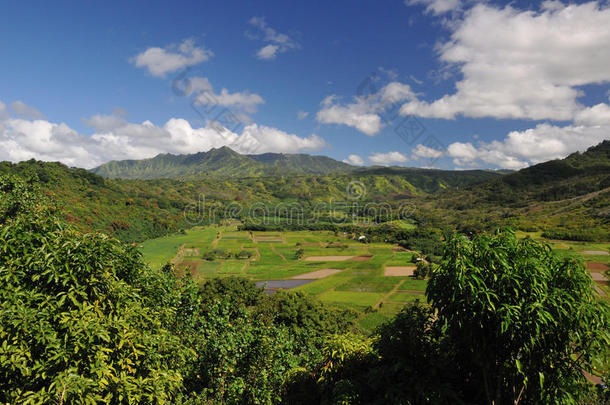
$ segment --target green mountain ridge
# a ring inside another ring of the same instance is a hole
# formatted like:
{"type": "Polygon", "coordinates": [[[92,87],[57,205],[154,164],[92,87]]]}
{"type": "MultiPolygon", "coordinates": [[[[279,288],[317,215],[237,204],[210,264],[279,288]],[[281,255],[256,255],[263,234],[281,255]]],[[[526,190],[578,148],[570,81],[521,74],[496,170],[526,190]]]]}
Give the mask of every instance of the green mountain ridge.
{"type": "Polygon", "coordinates": [[[208,151],[182,155],[160,154],[152,158],[139,160],[110,161],[91,170],[95,173],[106,178],[140,179],[171,178],[222,177],[254,177],[293,174],[319,174],[342,173],[354,169],[351,165],[323,156],[316,156],[301,154],[266,153],[258,155],[241,155],[228,147],[224,146],[218,149],[214,148],[208,151]]]}
{"type": "MultiPolygon", "coordinates": [[[[236,203],[245,206],[256,203],[270,204],[297,203],[310,210],[319,203],[349,201],[348,188],[355,183],[363,191],[359,202],[388,203],[397,206],[406,203],[415,206],[415,216],[433,222],[436,226],[476,231],[506,225],[526,230],[610,229],[610,140],[581,153],[573,154],[566,158],[543,163],[509,174],[481,170],[459,171],[393,167],[351,168],[345,172],[325,174],[292,173],[281,168],[302,164],[312,158],[308,155],[256,154],[257,161],[226,148],[193,155],[182,155],[178,163],[175,155],[158,155],[150,173],[165,166],[167,170],[204,164],[219,173],[234,173],[235,167],[261,168],[257,175],[245,172],[230,177],[186,175],[177,178],[140,180],[105,178],[84,169],[70,168],[60,163],[31,161],[16,163],[0,162],[0,175],[15,175],[38,184],[43,191],[54,196],[68,219],[82,230],[101,230],[127,241],[138,241],[170,233],[189,226],[184,217],[184,210],[205,196],[205,209],[226,207],[236,203]],[[265,176],[259,173],[276,174],[265,176]]],[[[145,161],[123,161],[122,165],[133,165],[146,173],[145,161]]],[[[327,158],[314,157],[316,161],[325,164],[327,158]]]]}

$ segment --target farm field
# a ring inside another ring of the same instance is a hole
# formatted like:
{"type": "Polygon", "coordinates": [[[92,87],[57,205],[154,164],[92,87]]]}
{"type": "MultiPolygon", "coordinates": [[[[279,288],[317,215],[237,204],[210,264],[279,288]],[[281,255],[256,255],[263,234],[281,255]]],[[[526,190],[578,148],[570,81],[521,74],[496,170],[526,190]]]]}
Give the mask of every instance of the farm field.
{"type": "MultiPolygon", "coordinates": [[[[198,282],[217,277],[240,276],[249,278],[264,286],[267,281],[269,292],[278,288],[290,288],[310,294],[329,304],[355,310],[360,314],[359,323],[364,330],[370,331],[383,322],[392,318],[405,304],[416,300],[425,301],[426,280],[414,280],[412,257],[418,253],[403,250],[394,245],[383,243],[361,243],[327,231],[314,231],[259,232],[237,231],[237,225],[197,227],[180,234],[146,241],[139,246],[146,262],[153,267],[159,267],[169,262],[174,263],[178,276],[189,274],[198,282]]],[[[537,233],[518,232],[521,237],[529,236],[547,243],[563,257],[572,257],[585,262],[595,282],[597,292],[607,299],[610,295],[607,272],[610,264],[610,243],[590,243],[544,239],[537,233]]]]}
{"type": "Polygon", "coordinates": [[[607,300],[610,300],[610,286],[609,288],[610,275],[608,272],[610,269],[610,242],[582,242],[562,240],[554,240],[543,238],[540,232],[517,232],[518,236],[523,237],[529,236],[533,238],[544,242],[550,245],[553,250],[561,257],[568,257],[583,261],[590,272],[595,284],[596,291],[607,300]]]}
{"type": "Polygon", "coordinates": [[[383,322],[392,318],[404,304],[416,300],[424,300],[425,280],[417,280],[402,274],[385,275],[386,266],[410,266],[412,257],[417,252],[407,252],[394,245],[382,243],[364,244],[327,231],[253,232],[237,231],[235,226],[212,226],[194,228],[183,234],[146,241],[139,246],[148,264],[156,268],[172,261],[179,276],[190,273],[195,280],[200,281],[216,277],[241,276],[249,278],[263,285],[267,282],[270,290],[286,285],[317,297],[322,301],[333,305],[352,309],[360,313],[359,322],[363,329],[370,331],[383,322]],[[242,252],[249,252],[249,256],[242,252]]]}

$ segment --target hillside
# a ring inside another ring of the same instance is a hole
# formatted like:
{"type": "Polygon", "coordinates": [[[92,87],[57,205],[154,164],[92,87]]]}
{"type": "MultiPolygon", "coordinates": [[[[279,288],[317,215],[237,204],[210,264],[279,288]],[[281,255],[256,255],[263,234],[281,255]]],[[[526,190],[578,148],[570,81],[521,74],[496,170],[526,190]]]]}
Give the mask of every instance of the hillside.
{"type": "MultiPolygon", "coordinates": [[[[358,168],[345,173],[238,177],[198,176],[184,176],[180,179],[108,179],[83,169],[69,168],[62,164],[30,161],[13,164],[6,162],[0,163],[0,174],[11,174],[34,179],[46,193],[53,194],[62,207],[66,218],[82,230],[102,230],[127,241],[138,241],[173,232],[190,226],[183,216],[184,209],[203,198],[205,210],[216,209],[220,214],[211,220],[221,220],[225,207],[238,204],[242,207],[237,217],[247,215],[249,206],[255,203],[265,203],[271,216],[278,203],[300,204],[304,211],[312,211],[320,203],[353,201],[347,190],[356,183],[360,202],[389,202],[395,207],[407,202],[415,207],[414,216],[426,218],[438,227],[474,231],[509,225],[525,230],[582,233],[583,229],[604,236],[610,228],[610,142],[607,141],[582,153],[576,153],[564,159],[547,162],[506,175],[493,171],[450,171],[410,168],[386,167],[358,168]]],[[[224,148],[201,154],[181,156],[181,164],[174,155],[161,155],[154,159],[129,163],[142,173],[152,173],[162,167],[168,172],[204,165],[217,173],[229,173],[241,168],[241,174],[264,173],[272,167],[274,172],[285,173],[292,168],[312,162],[313,170],[331,169],[332,159],[302,155],[265,154],[248,157],[224,148]]]]}
{"type": "Polygon", "coordinates": [[[581,153],[575,153],[565,158],[541,163],[484,183],[476,184],[457,190],[445,191],[426,201],[426,207],[442,220],[464,230],[473,231],[492,228],[504,224],[512,225],[524,230],[541,230],[558,237],[573,239],[581,237],[591,239],[610,238],[610,145],[610,141],[605,141],[581,153]]]}
{"type": "Polygon", "coordinates": [[[160,154],[153,158],[140,160],[111,161],[93,169],[94,173],[107,178],[144,179],[188,177],[192,178],[203,177],[241,177],[268,176],[282,174],[324,174],[346,172],[354,167],[324,156],[314,156],[302,154],[285,154],[269,153],[258,155],[242,155],[227,147],[209,150],[211,151],[184,155],[160,154]]]}
{"type": "MultiPolygon", "coordinates": [[[[183,210],[203,198],[206,211],[213,208],[223,215],[224,207],[238,203],[244,208],[241,215],[248,212],[249,205],[257,202],[265,204],[272,215],[278,203],[299,203],[304,210],[312,210],[315,204],[322,203],[351,201],[347,191],[351,184],[357,184],[360,191],[359,199],[364,202],[392,202],[398,205],[403,199],[421,198],[444,189],[472,184],[499,177],[497,173],[482,171],[446,171],[419,169],[398,169],[394,168],[363,170],[353,173],[322,175],[297,175],[277,177],[257,176],[241,178],[197,177],[186,177],[182,179],[155,179],[145,180],[104,178],[87,170],[67,167],[63,164],[30,160],[16,164],[5,162],[0,163],[0,174],[10,174],[32,179],[48,194],[53,194],[63,209],[67,220],[83,230],[101,230],[112,234],[126,241],[139,241],[177,231],[190,225],[184,221],[183,210]]],[[[217,171],[223,171],[227,162],[231,165],[235,162],[217,157],[220,153],[207,153],[207,165],[217,167],[217,171]]],[[[281,155],[260,155],[268,164],[283,165],[281,155]]],[[[242,161],[242,156],[228,150],[220,154],[234,154],[237,162],[242,161]]],[[[303,163],[309,157],[296,155],[303,163]]]]}

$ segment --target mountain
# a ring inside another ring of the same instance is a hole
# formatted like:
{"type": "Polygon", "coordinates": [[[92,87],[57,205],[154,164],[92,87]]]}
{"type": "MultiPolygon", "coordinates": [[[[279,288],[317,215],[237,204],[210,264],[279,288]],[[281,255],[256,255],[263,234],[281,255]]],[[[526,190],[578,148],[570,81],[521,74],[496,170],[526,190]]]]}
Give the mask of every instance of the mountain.
{"type": "Polygon", "coordinates": [[[314,156],[302,154],[288,154],[268,153],[257,155],[242,155],[225,146],[217,149],[213,148],[209,151],[183,155],[161,154],[149,159],[137,160],[112,161],[91,170],[95,173],[106,178],[140,179],[171,178],[224,177],[245,177],[268,176],[292,174],[324,174],[345,172],[351,170],[352,166],[324,156],[314,156]]]}
{"type": "Polygon", "coordinates": [[[256,155],[246,155],[250,158],[256,161],[272,167],[281,172],[286,171],[309,174],[323,174],[347,172],[355,168],[350,165],[325,156],[314,156],[306,154],[291,154],[265,153],[256,155]]]}
{"type": "Polygon", "coordinates": [[[509,225],[525,231],[543,231],[549,237],[583,240],[604,240],[610,238],[610,141],[606,140],[582,153],[574,153],[565,158],[542,163],[484,182],[457,189],[448,190],[437,194],[423,203],[430,212],[435,212],[442,222],[450,224],[459,229],[473,231],[492,228],[503,225],[509,225]]]}
{"type": "Polygon", "coordinates": [[[538,164],[501,177],[489,183],[471,186],[468,190],[489,201],[496,201],[507,203],[523,204],[528,201],[556,201],[579,196],[604,189],[610,186],[610,141],[606,140],[599,144],[588,149],[584,153],[576,152],[563,159],[554,160],[538,164]]]}

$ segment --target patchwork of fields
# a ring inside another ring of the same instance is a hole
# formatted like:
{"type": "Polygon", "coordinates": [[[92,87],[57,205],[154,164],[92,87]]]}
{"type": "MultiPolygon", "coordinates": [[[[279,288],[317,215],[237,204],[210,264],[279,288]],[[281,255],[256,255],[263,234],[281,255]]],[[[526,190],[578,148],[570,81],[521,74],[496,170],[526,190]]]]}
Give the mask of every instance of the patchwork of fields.
{"type": "Polygon", "coordinates": [[[202,281],[207,278],[233,276],[243,276],[254,280],[270,289],[279,287],[293,288],[316,296],[321,300],[330,304],[353,309],[361,313],[360,324],[365,330],[369,330],[396,314],[405,303],[425,299],[426,280],[417,280],[407,276],[410,272],[385,275],[386,267],[410,266],[412,257],[417,252],[408,252],[389,244],[379,243],[364,244],[329,232],[296,231],[290,232],[253,232],[237,231],[235,227],[212,226],[191,229],[184,235],[177,235],[144,242],[141,246],[145,259],[151,266],[160,266],[172,260],[179,275],[190,273],[194,279],[202,281]],[[210,257],[209,252],[215,252],[215,257],[210,257]]]}
{"type": "MultiPolygon", "coordinates": [[[[386,243],[374,243],[366,244],[324,231],[256,232],[237,231],[235,226],[195,227],[183,234],[146,241],[140,247],[146,261],[153,267],[159,267],[170,261],[174,264],[179,275],[190,273],[194,279],[200,281],[215,277],[240,276],[250,278],[271,290],[279,288],[291,288],[311,294],[327,303],[355,310],[361,314],[359,322],[363,329],[370,331],[384,321],[392,318],[405,304],[416,300],[425,301],[426,281],[411,278],[413,269],[412,258],[418,252],[409,252],[386,243]]],[[[610,293],[606,272],[610,266],[610,243],[586,243],[546,240],[560,255],[585,260],[596,284],[596,289],[601,296],[608,297],[610,293]]],[[[521,236],[530,236],[539,239],[541,235],[521,233],[521,236]]]]}

